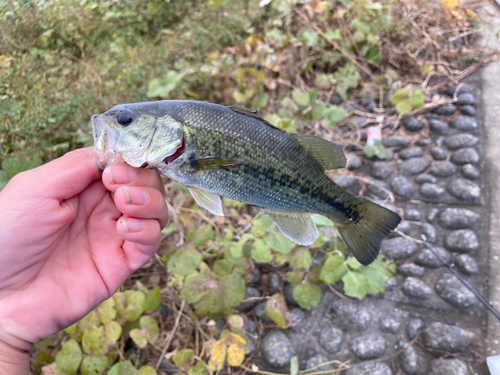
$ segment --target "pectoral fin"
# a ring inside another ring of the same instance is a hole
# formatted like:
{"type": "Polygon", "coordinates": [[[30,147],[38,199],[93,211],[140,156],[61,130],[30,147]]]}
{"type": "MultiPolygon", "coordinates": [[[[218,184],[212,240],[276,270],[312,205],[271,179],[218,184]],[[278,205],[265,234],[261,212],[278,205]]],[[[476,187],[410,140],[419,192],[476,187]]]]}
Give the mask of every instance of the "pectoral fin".
{"type": "Polygon", "coordinates": [[[346,158],[340,145],[328,141],[314,136],[308,135],[291,134],[291,136],[315,158],[325,170],[331,170],[345,167],[346,163],[346,158]]]}
{"type": "Polygon", "coordinates": [[[219,195],[208,191],[192,187],[187,187],[196,202],[202,207],[206,209],[213,214],[219,216],[224,216],[222,208],[222,203],[221,199],[219,195]]]}
{"type": "Polygon", "coordinates": [[[232,158],[210,157],[206,158],[191,160],[191,164],[197,172],[208,171],[213,171],[237,165],[242,163],[242,161],[237,159],[232,158]]]}
{"type": "Polygon", "coordinates": [[[265,211],[265,212],[282,232],[285,236],[299,245],[306,246],[311,245],[318,237],[318,230],[312,219],[311,215],[307,213],[287,213],[281,212],[265,211]]]}

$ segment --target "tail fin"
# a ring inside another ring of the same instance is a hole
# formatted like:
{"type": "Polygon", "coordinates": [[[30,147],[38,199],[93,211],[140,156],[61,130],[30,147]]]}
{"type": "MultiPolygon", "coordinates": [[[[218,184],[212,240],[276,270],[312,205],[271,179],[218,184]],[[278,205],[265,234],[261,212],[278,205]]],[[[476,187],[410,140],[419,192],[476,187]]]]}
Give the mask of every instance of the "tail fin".
{"type": "Polygon", "coordinates": [[[387,235],[399,225],[401,217],[395,213],[389,210],[367,200],[356,198],[359,201],[355,203],[357,210],[358,217],[349,223],[344,225],[337,225],[337,228],[342,237],[358,261],[365,266],[373,262],[376,258],[380,250],[381,242],[387,235]]]}

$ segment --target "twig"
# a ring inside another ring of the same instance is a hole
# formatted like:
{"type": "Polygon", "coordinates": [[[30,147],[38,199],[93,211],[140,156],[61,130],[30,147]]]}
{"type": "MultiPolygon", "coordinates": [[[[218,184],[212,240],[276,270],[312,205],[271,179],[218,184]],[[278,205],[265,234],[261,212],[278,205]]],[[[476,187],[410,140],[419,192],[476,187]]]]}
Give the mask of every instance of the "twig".
{"type": "Polygon", "coordinates": [[[394,232],[401,236],[402,237],[411,241],[419,244],[423,244],[424,242],[421,240],[416,239],[408,235],[407,235],[399,230],[398,229],[394,229],[394,232]]]}
{"type": "Polygon", "coordinates": [[[331,284],[327,284],[330,290],[335,294],[342,299],[346,301],[353,302],[354,300],[349,298],[336,290],[331,284]]]}
{"type": "Polygon", "coordinates": [[[182,301],[176,320],[172,331],[164,348],[160,357],[159,358],[155,367],[155,370],[159,370],[158,369],[167,351],[174,336],[181,317],[185,304],[185,300],[182,300],[182,301]]]}

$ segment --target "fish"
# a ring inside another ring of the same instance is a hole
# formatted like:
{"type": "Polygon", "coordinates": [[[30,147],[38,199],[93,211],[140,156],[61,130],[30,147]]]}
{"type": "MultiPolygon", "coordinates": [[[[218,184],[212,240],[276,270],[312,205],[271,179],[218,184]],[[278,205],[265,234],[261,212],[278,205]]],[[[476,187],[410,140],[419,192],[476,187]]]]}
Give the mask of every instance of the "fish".
{"type": "Polygon", "coordinates": [[[187,186],[195,201],[214,215],[224,216],[221,197],[225,197],[262,208],[286,237],[301,246],[311,245],[318,237],[318,231],[311,214],[323,215],[332,221],[349,249],[361,264],[368,265],[378,257],[382,241],[401,221],[401,217],[392,211],[366,199],[352,195],[336,184],[324,172],[345,167],[346,159],[341,146],[315,136],[289,133],[273,125],[261,117],[253,110],[240,106],[225,106],[204,102],[184,100],[167,100],[117,105],[106,112],[92,117],[95,157],[100,168],[119,162],[125,162],[134,167],[155,169],[162,175],[187,186]]]}

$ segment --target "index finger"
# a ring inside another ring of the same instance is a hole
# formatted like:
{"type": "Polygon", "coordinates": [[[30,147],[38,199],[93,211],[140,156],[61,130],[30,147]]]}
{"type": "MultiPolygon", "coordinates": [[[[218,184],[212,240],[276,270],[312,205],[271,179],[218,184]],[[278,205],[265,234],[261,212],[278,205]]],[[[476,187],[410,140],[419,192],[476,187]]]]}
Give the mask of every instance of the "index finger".
{"type": "Polygon", "coordinates": [[[102,179],[105,186],[110,191],[115,192],[119,187],[124,186],[149,187],[155,188],[163,194],[165,193],[164,186],[156,170],[135,168],[123,163],[119,163],[107,167],[103,172],[102,179]]]}

